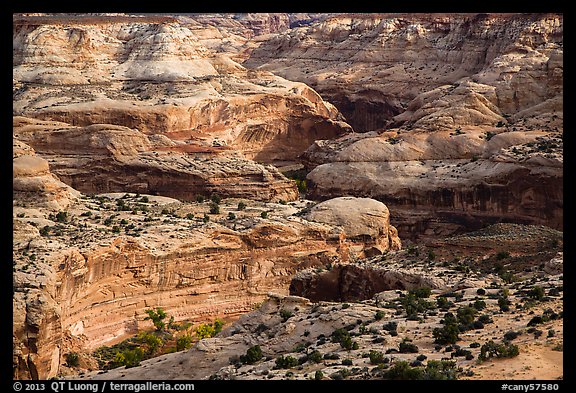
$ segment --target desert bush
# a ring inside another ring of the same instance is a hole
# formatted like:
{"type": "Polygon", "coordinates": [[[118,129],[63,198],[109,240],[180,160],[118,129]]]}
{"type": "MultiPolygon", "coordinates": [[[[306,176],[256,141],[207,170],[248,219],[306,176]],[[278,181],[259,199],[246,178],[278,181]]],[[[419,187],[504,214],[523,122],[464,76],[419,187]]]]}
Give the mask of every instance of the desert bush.
{"type": "Polygon", "coordinates": [[[369,355],[370,362],[371,364],[375,364],[384,363],[384,355],[382,352],[374,350],[370,350],[369,355]]]}
{"type": "Polygon", "coordinates": [[[144,318],[144,320],[151,320],[155,327],[157,331],[163,331],[166,325],[164,321],[163,321],[167,316],[166,312],[161,308],[157,306],[156,310],[150,309],[146,310],[145,313],[149,316],[144,318]]]}
{"type": "Polygon", "coordinates": [[[428,298],[431,294],[431,288],[427,287],[418,287],[420,288],[413,289],[408,292],[412,294],[413,294],[418,298],[428,298]]]}
{"type": "Polygon", "coordinates": [[[280,357],[276,358],[275,364],[276,363],[275,369],[283,369],[290,368],[294,367],[298,365],[298,360],[295,358],[289,355],[285,356],[281,355],[280,357]]]}
{"type": "Polygon", "coordinates": [[[189,335],[184,335],[177,338],[176,343],[176,350],[178,351],[182,351],[188,349],[192,346],[192,337],[189,335]]]}
{"type": "Polygon", "coordinates": [[[247,350],[245,355],[241,355],[240,358],[240,362],[244,363],[245,364],[253,364],[257,362],[263,358],[263,355],[261,349],[259,345],[256,345],[251,347],[247,350]]]}
{"type": "Polygon", "coordinates": [[[112,368],[124,366],[128,368],[139,366],[144,357],[144,353],[143,348],[137,347],[133,349],[125,349],[127,350],[117,352],[112,363],[112,368]]]}
{"type": "Polygon", "coordinates": [[[72,352],[65,354],[66,365],[69,367],[78,367],[79,365],[79,354],[75,352],[72,352]]]}
{"type": "Polygon", "coordinates": [[[394,321],[391,321],[383,325],[383,329],[390,332],[393,331],[397,331],[398,323],[394,321]]]}
{"type": "Polygon", "coordinates": [[[486,302],[482,300],[476,300],[472,305],[475,309],[479,311],[485,309],[486,307],[486,302]]]}
{"type": "Polygon", "coordinates": [[[213,202],[211,202],[210,207],[210,214],[219,214],[220,212],[220,207],[217,203],[213,202]]]}
{"type": "Polygon", "coordinates": [[[399,345],[399,352],[402,353],[418,353],[419,351],[418,347],[414,344],[410,342],[406,339],[404,339],[399,345]]]}
{"type": "Polygon", "coordinates": [[[321,370],[317,370],[315,373],[314,378],[316,380],[322,380],[324,376],[323,372],[321,370]]]}
{"type": "Polygon", "coordinates": [[[456,318],[453,314],[448,312],[445,315],[443,320],[444,324],[442,327],[438,327],[433,329],[434,343],[443,345],[448,344],[454,344],[459,340],[459,336],[460,330],[458,326],[456,318]]]}
{"type": "Polygon", "coordinates": [[[240,211],[244,210],[247,206],[244,202],[239,202],[237,208],[238,211],[240,211]]]}
{"type": "Polygon", "coordinates": [[[206,323],[202,324],[195,328],[194,332],[196,336],[200,339],[208,338],[212,337],[221,332],[224,322],[218,319],[217,319],[212,323],[206,323]]]}
{"type": "Polygon", "coordinates": [[[500,310],[504,312],[508,312],[510,309],[509,305],[510,307],[511,302],[507,297],[501,296],[497,300],[500,310]]]}
{"type": "Polygon", "coordinates": [[[454,303],[449,301],[446,296],[440,296],[436,298],[437,307],[443,310],[448,310],[452,305],[453,307],[454,303]]]}
{"type": "Polygon", "coordinates": [[[508,358],[518,356],[519,352],[518,346],[512,344],[508,342],[498,344],[491,340],[483,345],[482,345],[480,353],[479,358],[482,361],[486,360],[491,357],[504,358],[508,358]]]}
{"type": "Polygon", "coordinates": [[[221,201],[221,197],[217,194],[212,194],[210,200],[215,204],[219,205],[221,201]]]}
{"type": "Polygon", "coordinates": [[[316,363],[320,363],[322,360],[322,354],[317,350],[313,350],[308,356],[308,361],[316,363]]]}
{"type": "Polygon", "coordinates": [[[510,341],[516,339],[519,335],[521,333],[513,331],[509,331],[504,334],[504,336],[505,340],[510,341]]]}
{"type": "Polygon", "coordinates": [[[376,320],[380,320],[385,316],[385,312],[381,310],[378,310],[375,314],[374,319],[376,320]]]}
{"type": "Polygon", "coordinates": [[[533,298],[531,299],[541,300],[544,298],[545,294],[545,293],[544,289],[540,286],[534,286],[528,293],[528,297],[533,298]]]}
{"type": "Polygon", "coordinates": [[[294,315],[291,311],[285,309],[281,309],[280,311],[279,309],[279,314],[282,319],[282,322],[284,322],[288,320],[288,319],[294,315]]]}

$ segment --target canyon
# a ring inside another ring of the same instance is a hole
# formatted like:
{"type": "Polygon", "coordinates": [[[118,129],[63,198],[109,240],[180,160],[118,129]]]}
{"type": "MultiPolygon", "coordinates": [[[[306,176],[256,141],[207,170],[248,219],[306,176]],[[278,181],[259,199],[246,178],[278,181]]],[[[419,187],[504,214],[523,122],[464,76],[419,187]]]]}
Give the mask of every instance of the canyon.
{"type": "MultiPolygon", "coordinates": [[[[351,379],[387,379],[381,369],[351,373],[328,361],[307,366],[287,377],[272,361],[278,354],[299,356],[293,347],[329,336],[332,331],[362,318],[362,330],[351,328],[362,348],[346,354],[336,345],[327,352],[317,343],[314,350],[347,356],[356,367],[370,367],[362,353],[414,339],[430,359],[442,359],[430,341],[433,328],[440,325],[440,312],[424,312],[422,325],[381,305],[423,287],[431,288],[434,302],[443,294],[461,291],[460,301],[477,301],[476,290],[492,288],[488,309],[497,323],[467,334],[466,343],[521,330],[521,347],[556,360],[542,369],[561,379],[563,367],[556,348],[562,345],[562,317],[546,323],[557,335],[534,341],[524,332],[529,312],[562,311],[563,160],[563,19],[561,14],[254,14],[13,14],[13,379],[85,378],[156,379],[183,377],[194,379],[308,379],[316,371],[351,379]],[[227,325],[221,335],[198,341],[190,350],[167,355],[139,367],[100,371],[91,353],[99,347],[113,345],[152,327],[144,311],[160,306],[178,321],[198,324],[223,319],[227,325]],[[384,333],[368,321],[376,311],[403,326],[398,337],[377,338],[384,333]],[[514,301],[524,303],[512,320],[496,306],[495,296],[507,286],[514,301]],[[268,358],[255,366],[228,361],[258,343],[268,358]],[[536,305],[526,299],[527,288],[541,285],[549,296],[536,305]],[[65,364],[69,353],[81,354],[81,369],[65,364]],[[513,282],[502,279],[502,264],[517,275],[513,282]],[[277,313],[289,309],[294,316],[284,320],[277,313]]],[[[461,376],[490,379],[490,369],[457,358],[461,376]]],[[[515,377],[531,378],[524,368],[515,377]]],[[[408,357],[390,357],[391,363],[408,357]]]]}

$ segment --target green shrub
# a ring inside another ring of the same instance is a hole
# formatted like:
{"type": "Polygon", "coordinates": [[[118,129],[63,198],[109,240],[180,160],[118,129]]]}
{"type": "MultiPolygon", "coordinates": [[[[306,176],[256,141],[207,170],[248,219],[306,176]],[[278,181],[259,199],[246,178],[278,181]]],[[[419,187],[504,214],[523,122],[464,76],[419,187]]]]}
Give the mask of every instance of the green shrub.
{"type": "Polygon", "coordinates": [[[339,328],[334,331],[331,336],[331,342],[338,342],[342,348],[349,350],[358,348],[358,344],[352,340],[350,334],[347,330],[343,328],[339,328]]]}
{"type": "Polygon", "coordinates": [[[205,323],[200,325],[195,329],[195,333],[198,338],[201,339],[213,337],[221,331],[223,326],[223,322],[217,318],[213,323],[205,323]]]}
{"type": "Polygon", "coordinates": [[[228,220],[234,220],[236,219],[236,215],[232,212],[229,212],[228,215],[228,220]]]}
{"type": "Polygon", "coordinates": [[[385,360],[384,355],[382,352],[373,350],[370,350],[369,355],[370,363],[373,364],[377,364],[384,363],[385,360]]]}
{"type": "Polygon", "coordinates": [[[276,364],[275,368],[280,369],[292,368],[298,365],[298,360],[295,358],[289,355],[285,356],[281,355],[281,356],[277,358],[275,362],[276,364]]]}
{"type": "Polygon", "coordinates": [[[520,333],[518,332],[512,331],[508,331],[508,332],[504,334],[504,338],[508,341],[511,341],[518,337],[520,333]]]}
{"type": "Polygon", "coordinates": [[[472,305],[475,309],[479,311],[485,309],[486,307],[486,302],[482,300],[476,300],[472,305]]]}
{"type": "Polygon", "coordinates": [[[138,347],[132,349],[125,349],[127,350],[117,352],[112,363],[113,368],[124,366],[127,368],[135,367],[139,365],[144,356],[144,352],[142,348],[138,347]]]}
{"type": "Polygon", "coordinates": [[[398,323],[394,321],[390,321],[383,325],[383,329],[390,332],[394,331],[398,331],[397,330],[398,323]]]}
{"type": "Polygon", "coordinates": [[[531,299],[541,300],[544,298],[545,294],[545,293],[544,289],[540,286],[534,286],[528,293],[528,297],[533,298],[531,299]]]}
{"type": "Polygon", "coordinates": [[[450,302],[445,296],[440,296],[436,298],[437,307],[443,310],[447,310],[455,303],[450,302]]]}
{"type": "Polygon", "coordinates": [[[407,361],[402,360],[400,361],[396,361],[391,368],[385,372],[384,377],[385,379],[394,380],[420,380],[424,379],[424,370],[420,367],[411,367],[407,361]]]}
{"type": "Polygon", "coordinates": [[[220,212],[220,207],[217,203],[213,202],[211,202],[210,207],[210,214],[219,214],[220,212]]]}
{"type": "Polygon", "coordinates": [[[302,193],[306,193],[308,188],[307,187],[307,183],[306,179],[295,179],[296,184],[299,192],[302,193]]]}
{"type": "Polygon", "coordinates": [[[376,319],[374,320],[380,320],[385,316],[385,312],[381,310],[378,310],[375,314],[374,318],[376,319]]]}
{"type": "Polygon", "coordinates": [[[167,316],[166,312],[161,308],[157,306],[156,310],[150,309],[146,310],[145,313],[148,314],[148,317],[145,317],[144,320],[151,320],[155,327],[157,331],[163,331],[166,325],[163,321],[167,316]]]}
{"type": "Polygon", "coordinates": [[[79,365],[79,354],[75,352],[72,352],[65,354],[66,365],[69,367],[78,367],[79,365]]]}
{"type": "Polygon", "coordinates": [[[504,312],[508,312],[510,309],[509,305],[510,307],[511,301],[506,297],[500,296],[497,301],[499,306],[500,310],[504,312]]]}
{"type": "Polygon", "coordinates": [[[189,335],[184,335],[177,338],[176,343],[176,350],[178,351],[182,351],[188,349],[192,346],[192,337],[189,335]]]}
{"type": "Polygon", "coordinates": [[[253,364],[259,361],[263,358],[263,355],[261,349],[259,345],[256,345],[251,347],[247,350],[245,355],[241,355],[240,357],[240,361],[245,364],[253,364]]]}
{"type": "Polygon", "coordinates": [[[482,314],[478,319],[478,321],[484,324],[486,324],[493,323],[493,322],[492,318],[488,315],[486,314],[482,314]]]}
{"type": "Polygon", "coordinates": [[[268,217],[268,213],[267,211],[263,211],[262,213],[261,211],[261,218],[267,219],[266,218],[268,217]]]}
{"type": "Polygon", "coordinates": [[[399,345],[399,352],[402,353],[418,353],[419,351],[418,347],[415,344],[411,343],[406,340],[403,340],[399,345]]]}
{"type": "Polygon", "coordinates": [[[514,357],[519,355],[519,351],[518,346],[512,344],[508,342],[497,344],[491,340],[483,345],[482,345],[479,357],[481,361],[487,360],[487,359],[492,357],[503,358],[507,358],[514,357]]]}
{"type": "Polygon", "coordinates": [[[286,322],[288,319],[294,315],[291,311],[285,309],[281,309],[279,312],[280,317],[282,318],[282,322],[286,322]]]}
{"type": "Polygon", "coordinates": [[[60,223],[64,223],[67,222],[68,218],[68,213],[64,211],[59,211],[56,215],[56,221],[60,223]]]}
{"type": "Polygon", "coordinates": [[[188,213],[186,216],[187,219],[190,220],[194,219],[194,214],[192,213],[188,213]]]}
{"type": "Polygon", "coordinates": [[[428,298],[431,294],[431,288],[427,287],[418,287],[420,288],[413,289],[408,292],[414,295],[418,298],[428,298]]]}
{"type": "Polygon", "coordinates": [[[324,376],[323,372],[321,370],[317,370],[315,373],[314,378],[314,380],[322,380],[324,376]]]}
{"type": "Polygon", "coordinates": [[[309,354],[307,360],[316,363],[320,363],[322,360],[322,354],[317,350],[315,350],[309,354]]]}
{"type": "Polygon", "coordinates": [[[240,211],[244,210],[247,206],[244,202],[243,203],[242,201],[238,203],[237,210],[240,211]]]}
{"type": "Polygon", "coordinates": [[[455,344],[459,340],[459,336],[460,330],[458,326],[456,318],[453,314],[448,312],[444,317],[444,324],[442,328],[438,327],[433,329],[433,336],[435,340],[434,343],[445,345],[446,344],[455,344]]]}
{"type": "Polygon", "coordinates": [[[147,349],[145,353],[150,356],[154,355],[164,344],[164,341],[159,337],[153,333],[147,332],[140,332],[136,338],[136,342],[140,343],[147,349]]]}
{"type": "Polygon", "coordinates": [[[211,199],[211,201],[215,204],[219,205],[221,201],[221,197],[220,196],[216,194],[212,194],[211,199]]]}

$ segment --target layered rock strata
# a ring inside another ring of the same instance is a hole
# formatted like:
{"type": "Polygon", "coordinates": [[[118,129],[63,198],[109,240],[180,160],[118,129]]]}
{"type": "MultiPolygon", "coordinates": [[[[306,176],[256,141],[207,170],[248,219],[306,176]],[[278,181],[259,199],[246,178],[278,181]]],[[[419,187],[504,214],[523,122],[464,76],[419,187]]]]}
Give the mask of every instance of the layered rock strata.
{"type": "MultiPolygon", "coordinates": [[[[305,208],[305,202],[276,204],[235,199],[222,201],[217,212],[212,211],[209,203],[184,203],[172,198],[124,193],[86,196],[59,182],[45,160],[34,155],[32,150],[20,142],[14,144],[22,154],[14,158],[14,218],[13,267],[14,295],[13,299],[14,377],[20,379],[46,379],[57,375],[69,351],[90,351],[101,345],[115,343],[152,325],[144,317],[146,308],[162,307],[178,321],[209,322],[216,318],[231,320],[248,311],[270,291],[287,293],[290,279],[296,271],[315,266],[323,266],[348,260],[360,242],[352,233],[348,241],[345,227],[309,221],[294,215],[305,208]],[[240,201],[249,206],[239,210],[240,201]]],[[[367,245],[374,243],[379,236],[374,234],[365,238],[367,245]]]]}
{"type": "Polygon", "coordinates": [[[14,117],[14,136],[34,147],[35,151],[51,163],[51,170],[63,181],[78,190],[90,194],[113,192],[128,192],[168,196],[186,201],[194,201],[198,195],[210,196],[215,193],[222,197],[235,197],[266,201],[291,201],[297,199],[299,194],[295,183],[286,178],[274,166],[258,164],[233,151],[226,151],[219,148],[194,149],[182,144],[177,144],[161,134],[147,135],[134,129],[106,124],[97,124],[81,127],[59,122],[44,121],[20,117],[14,117]]]}
{"type": "Polygon", "coordinates": [[[541,131],[503,131],[495,128],[490,131],[467,129],[456,132],[394,132],[357,134],[332,141],[316,142],[305,155],[311,167],[320,162],[308,175],[309,197],[320,199],[347,195],[379,199],[392,209],[392,218],[402,238],[442,236],[479,228],[495,222],[511,222],[546,225],[559,230],[563,229],[563,166],[562,135],[541,131]]]}
{"type": "Polygon", "coordinates": [[[391,123],[430,129],[446,129],[468,124],[492,125],[500,121],[517,122],[539,116],[546,122],[562,108],[563,17],[557,14],[374,14],[339,14],[310,25],[286,31],[271,38],[255,49],[244,64],[251,68],[266,69],[292,80],[302,81],[313,87],[337,106],[356,131],[383,129],[391,123]]]}
{"type": "Polygon", "coordinates": [[[86,24],[73,20],[69,23],[33,25],[21,20],[14,25],[13,49],[14,113],[38,119],[64,122],[77,126],[109,124],[131,128],[147,135],[160,134],[180,143],[179,149],[194,149],[226,145],[245,154],[246,158],[264,162],[292,160],[315,140],[335,137],[349,131],[350,127],[342,121],[337,110],[306,85],[289,81],[268,72],[248,70],[225,55],[217,53],[203,46],[193,31],[175,21],[162,23],[140,17],[129,23],[121,19],[116,23],[114,17],[109,18],[100,24],[86,24]]]}
{"type": "MultiPolygon", "coordinates": [[[[407,294],[407,290],[387,290],[365,300],[342,303],[327,301],[314,301],[298,296],[283,296],[271,293],[260,308],[244,315],[215,337],[202,340],[189,350],[145,361],[139,367],[114,369],[103,373],[91,373],[78,378],[85,380],[118,379],[265,380],[309,380],[313,378],[325,380],[379,380],[394,379],[387,371],[400,361],[405,361],[417,370],[424,367],[432,361],[448,360],[454,362],[455,368],[452,378],[481,380],[486,379],[562,379],[564,374],[562,352],[557,349],[563,345],[563,309],[561,297],[562,279],[560,275],[551,276],[538,272],[507,288],[507,299],[517,308],[502,312],[496,299],[502,292],[498,276],[438,268],[441,263],[423,263],[412,261],[411,268],[443,285],[433,290],[428,298],[419,300],[433,306],[443,298],[445,306],[441,309],[419,312],[417,320],[404,309],[402,304],[407,294]],[[458,310],[474,304],[486,305],[476,314],[488,322],[477,329],[471,329],[461,333],[456,344],[438,346],[433,340],[433,330],[441,326],[446,311],[457,316],[458,310]],[[518,347],[519,357],[491,359],[480,362],[481,346],[491,340],[500,343],[503,336],[512,332],[518,332],[512,343],[518,347]],[[522,304],[528,304],[526,295],[532,286],[540,286],[547,294],[551,294],[525,308],[522,304]],[[548,320],[534,328],[534,332],[554,330],[551,335],[526,333],[527,326],[534,316],[546,315],[548,320]],[[263,358],[250,362],[242,362],[240,357],[256,345],[260,348],[263,358]],[[338,343],[336,332],[343,336],[348,332],[352,345],[352,349],[338,343]],[[283,368],[281,360],[293,357],[299,365],[288,369],[283,368]],[[469,351],[470,357],[458,356],[457,349],[469,351]],[[401,350],[402,344],[415,348],[415,352],[401,350]],[[379,363],[375,359],[378,354],[387,359],[379,363]],[[427,357],[416,364],[415,358],[427,357]]],[[[390,260],[389,265],[404,265],[390,260]]]]}

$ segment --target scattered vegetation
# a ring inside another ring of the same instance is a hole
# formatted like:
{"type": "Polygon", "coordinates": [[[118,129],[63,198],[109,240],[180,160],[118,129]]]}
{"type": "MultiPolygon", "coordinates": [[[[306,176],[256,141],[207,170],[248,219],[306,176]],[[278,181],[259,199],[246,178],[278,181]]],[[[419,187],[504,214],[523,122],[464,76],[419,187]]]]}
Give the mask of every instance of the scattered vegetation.
{"type": "Polygon", "coordinates": [[[221,332],[224,322],[217,318],[213,323],[206,323],[202,324],[195,328],[194,332],[198,339],[210,338],[221,332]]]}
{"type": "Polygon", "coordinates": [[[298,360],[292,356],[289,355],[285,356],[281,355],[280,357],[276,358],[275,364],[276,362],[275,368],[278,369],[285,369],[294,367],[298,365],[298,360]]]}
{"type": "Polygon", "coordinates": [[[479,358],[482,362],[492,357],[501,358],[507,358],[514,357],[519,355],[519,350],[517,346],[508,342],[505,342],[498,344],[491,340],[481,346],[479,358]]]}
{"type": "Polygon", "coordinates": [[[402,360],[394,363],[392,367],[384,373],[384,378],[391,380],[457,380],[458,369],[454,361],[444,360],[439,361],[433,360],[428,361],[425,367],[415,366],[417,367],[412,366],[406,361],[402,360]]]}

